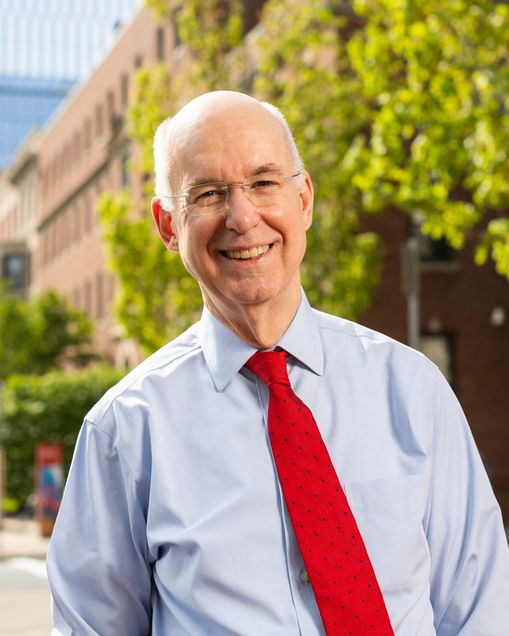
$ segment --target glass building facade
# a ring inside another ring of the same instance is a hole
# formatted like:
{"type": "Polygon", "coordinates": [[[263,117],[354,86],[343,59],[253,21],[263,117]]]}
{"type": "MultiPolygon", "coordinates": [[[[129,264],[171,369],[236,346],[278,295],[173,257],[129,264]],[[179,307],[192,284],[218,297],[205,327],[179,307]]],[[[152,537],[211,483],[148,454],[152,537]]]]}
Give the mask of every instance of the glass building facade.
{"type": "Polygon", "coordinates": [[[83,81],[101,60],[115,41],[121,26],[130,20],[142,4],[142,0],[55,0],[16,0],[16,2],[0,2],[0,172],[9,165],[17,148],[31,131],[41,127],[52,114],[74,84],[83,81]]]}
{"type": "Polygon", "coordinates": [[[20,78],[0,76],[0,170],[5,169],[10,163],[19,144],[33,131],[42,126],[54,111],[70,89],[73,83],[69,81],[57,80],[20,78]]]}

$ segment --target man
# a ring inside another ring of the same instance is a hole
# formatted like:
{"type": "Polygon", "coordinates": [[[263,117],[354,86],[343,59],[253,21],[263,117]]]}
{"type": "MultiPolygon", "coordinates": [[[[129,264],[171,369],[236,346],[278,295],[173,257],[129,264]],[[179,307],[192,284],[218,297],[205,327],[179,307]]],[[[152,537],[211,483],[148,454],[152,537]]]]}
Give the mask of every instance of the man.
{"type": "Polygon", "coordinates": [[[299,269],[312,219],[313,188],[284,120],[274,108],[239,93],[213,92],[195,99],[159,128],[155,139],[156,189],[152,215],[167,249],[178,252],[188,270],[199,282],[205,307],[201,321],[149,358],[109,392],[88,414],[80,435],[48,556],[48,571],[54,602],[54,634],[144,635],[283,636],[333,634],[420,636],[501,636],[509,633],[509,558],[499,510],[458,402],[435,366],[417,352],[358,325],[311,309],[300,286],[299,269]]]}

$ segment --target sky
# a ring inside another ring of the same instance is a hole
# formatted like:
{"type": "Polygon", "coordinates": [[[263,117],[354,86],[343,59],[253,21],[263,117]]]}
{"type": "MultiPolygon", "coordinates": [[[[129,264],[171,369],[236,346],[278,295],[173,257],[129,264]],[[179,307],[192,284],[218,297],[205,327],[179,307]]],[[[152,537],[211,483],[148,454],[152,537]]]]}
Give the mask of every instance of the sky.
{"type": "Polygon", "coordinates": [[[144,0],[0,0],[0,172],[10,165],[17,149],[31,132],[41,127],[53,113],[72,86],[83,81],[91,74],[115,41],[120,26],[130,21],[142,5],[144,0]]]}
{"type": "Polygon", "coordinates": [[[143,0],[0,0],[0,76],[9,76],[73,80],[84,79],[99,62],[115,39],[116,27],[130,20],[143,3],[143,0]]]}

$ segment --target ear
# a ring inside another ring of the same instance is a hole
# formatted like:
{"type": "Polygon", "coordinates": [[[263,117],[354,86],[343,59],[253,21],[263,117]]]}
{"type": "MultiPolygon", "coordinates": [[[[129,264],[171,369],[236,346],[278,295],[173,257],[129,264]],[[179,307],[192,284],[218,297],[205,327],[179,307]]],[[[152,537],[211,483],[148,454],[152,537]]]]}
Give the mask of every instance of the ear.
{"type": "Polygon", "coordinates": [[[301,200],[301,206],[304,225],[305,229],[308,230],[312,224],[314,193],[314,189],[309,175],[306,170],[303,173],[304,180],[300,187],[299,195],[301,200]]]}
{"type": "Polygon", "coordinates": [[[175,232],[172,226],[173,219],[171,213],[163,208],[159,199],[155,197],[152,200],[151,205],[152,213],[156,227],[161,238],[169,251],[177,252],[179,251],[178,244],[178,240],[175,232]]]}

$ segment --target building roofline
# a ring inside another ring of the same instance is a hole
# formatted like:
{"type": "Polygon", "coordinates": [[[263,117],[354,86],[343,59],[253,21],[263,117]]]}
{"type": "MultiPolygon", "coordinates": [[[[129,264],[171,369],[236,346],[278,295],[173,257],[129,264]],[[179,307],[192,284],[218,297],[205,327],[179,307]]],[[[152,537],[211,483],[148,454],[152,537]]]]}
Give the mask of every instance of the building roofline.
{"type": "Polygon", "coordinates": [[[115,52],[117,48],[126,37],[130,30],[135,27],[136,22],[147,12],[150,11],[147,7],[143,6],[132,16],[132,18],[119,26],[117,35],[112,41],[109,47],[98,63],[92,66],[89,70],[88,74],[71,89],[68,94],[57,107],[52,114],[41,128],[42,134],[46,135],[50,134],[51,130],[73,105],[92,80],[98,71],[115,52]]]}
{"type": "Polygon", "coordinates": [[[28,134],[28,135],[17,148],[10,164],[5,171],[6,178],[12,183],[14,184],[17,179],[30,164],[37,161],[38,151],[40,143],[41,134],[40,130],[36,130],[28,134]]]}

